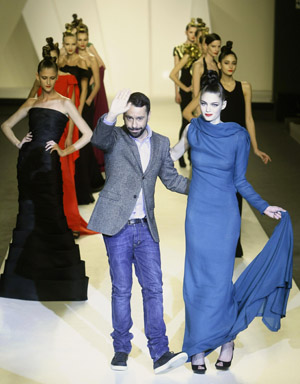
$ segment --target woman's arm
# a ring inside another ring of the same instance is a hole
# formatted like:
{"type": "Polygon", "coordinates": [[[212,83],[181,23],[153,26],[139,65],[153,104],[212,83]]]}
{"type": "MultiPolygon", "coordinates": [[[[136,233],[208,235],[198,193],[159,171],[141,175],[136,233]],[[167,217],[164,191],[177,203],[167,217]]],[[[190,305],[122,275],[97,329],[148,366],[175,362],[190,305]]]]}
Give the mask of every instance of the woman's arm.
{"type": "MultiPolygon", "coordinates": [[[[178,105],[179,104],[182,102],[181,96],[179,92],[179,87],[174,81],[175,91],[175,101],[178,105]]],[[[178,55],[176,53],[174,56],[174,69],[178,63],[179,63],[180,59],[178,55]]],[[[176,76],[178,80],[179,78],[179,73],[176,76]]]]}
{"type": "Polygon", "coordinates": [[[58,145],[58,144],[51,140],[46,143],[45,149],[50,151],[51,154],[55,149],[61,157],[66,156],[85,146],[90,140],[92,136],[92,132],[88,125],[80,115],[75,106],[70,99],[65,99],[64,104],[66,114],[67,112],[74,123],[78,128],[83,135],[74,143],[70,146],[62,150],[58,145]]]}
{"type": "Polygon", "coordinates": [[[200,92],[200,81],[202,74],[203,76],[204,68],[202,60],[202,57],[197,61],[193,64],[192,78],[193,96],[195,97],[199,96],[200,92]]]}
{"type": "Polygon", "coordinates": [[[192,86],[187,86],[180,81],[179,78],[179,73],[181,69],[185,66],[189,59],[189,55],[187,54],[185,54],[179,61],[175,66],[171,72],[169,76],[170,79],[173,80],[174,83],[184,91],[186,92],[190,92],[192,90],[192,86]]]}
{"type": "Polygon", "coordinates": [[[34,82],[34,83],[29,93],[28,98],[34,98],[36,95],[40,86],[40,84],[38,80],[36,78],[34,82]]]}
{"type": "MultiPolygon", "coordinates": [[[[88,90],[88,77],[83,77],[82,76],[81,81],[80,101],[79,103],[78,110],[81,116],[85,104],[88,90]]],[[[85,60],[84,59],[80,59],[78,63],[78,66],[83,69],[86,70],[88,70],[88,68],[85,60]]]]}
{"type": "Polygon", "coordinates": [[[96,49],[92,43],[88,48],[88,51],[95,56],[97,61],[98,67],[102,67],[103,65],[104,69],[106,69],[105,65],[102,59],[98,53],[96,49]]]}
{"type": "Polygon", "coordinates": [[[254,120],[252,114],[252,89],[250,83],[244,81],[243,83],[242,81],[242,88],[244,96],[245,104],[245,119],[246,127],[249,133],[253,150],[256,155],[260,157],[264,164],[267,164],[271,159],[267,154],[259,150],[256,138],[256,133],[254,120]]]}
{"type": "Polygon", "coordinates": [[[31,141],[32,137],[32,136],[30,132],[20,141],[15,135],[12,129],[15,125],[25,117],[26,117],[29,110],[35,101],[36,100],[31,98],[26,100],[24,104],[11,116],[4,122],[2,123],[1,128],[4,134],[11,143],[19,149],[21,149],[22,145],[26,142],[31,141]]]}
{"type": "Polygon", "coordinates": [[[78,108],[78,112],[79,110],[80,115],[82,115],[82,113],[86,99],[87,95],[88,87],[88,78],[82,78],[81,81],[81,87],[80,98],[80,102],[78,108]]]}
{"type": "Polygon", "coordinates": [[[92,70],[93,74],[94,82],[94,86],[92,91],[89,96],[86,100],[86,104],[89,106],[90,106],[98,92],[100,88],[100,80],[99,69],[96,58],[93,56],[92,56],[89,58],[90,62],[90,66],[92,70]]]}
{"type": "Polygon", "coordinates": [[[201,112],[199,102],[199,96],[195,97],[192,100],[186,107],[183,111],[183,116],[186,120],[191,121],[192,118],[197,117],[201,114],[201,112]],[[192,113],[195,111],[196,111],[196,113],[192,113]]]}
{"type": "MultiPolygon", "coordinates": [[[[72,119],[70,117],[69,121],[68,130],[67,136],[65,142],[65,147],[68,147],[72,145],[73,143],[73,139],[74,123],[72,119]]],[[[71,99],[73,104],[75,105],[75,87],[73,87],[72,99],[71,97],[71,99]]]]}
{"type": "Polygon", "coordinates": [[[178,160],[179,158],[183,156],[184,153],[188,150],[189,146],[188,140],[187,137],[188,129],[190,124],[188,124],[185,128],[182,134],[181,138],[177,143],[177,144],[170,149],[170,153],[171,157],[174,162],[178,160]]]}

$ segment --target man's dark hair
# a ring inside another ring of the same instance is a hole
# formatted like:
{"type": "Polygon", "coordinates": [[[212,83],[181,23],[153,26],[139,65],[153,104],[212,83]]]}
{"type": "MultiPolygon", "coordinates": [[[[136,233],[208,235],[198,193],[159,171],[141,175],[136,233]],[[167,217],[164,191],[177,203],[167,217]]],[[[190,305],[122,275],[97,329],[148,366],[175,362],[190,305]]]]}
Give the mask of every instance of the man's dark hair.
{"type": "Polygon", "coordinates": [[[141,107],[146,106],[146,109],[148,115],[150,111],[150,101],[148,97],[142,93],[138,92],[135,92],[130,95],[128,102],[130,102],[133,106],[137,107],[141,107]]]}

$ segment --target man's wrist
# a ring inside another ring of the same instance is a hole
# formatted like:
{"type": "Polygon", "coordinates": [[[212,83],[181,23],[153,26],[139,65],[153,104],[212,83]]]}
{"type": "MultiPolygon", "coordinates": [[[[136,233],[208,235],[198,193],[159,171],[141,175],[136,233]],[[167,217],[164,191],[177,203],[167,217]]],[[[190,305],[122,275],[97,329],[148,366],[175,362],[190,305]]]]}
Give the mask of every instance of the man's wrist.
{"type": "Polygon", "coordinates": [[[116,115],[110,112],[109,111],[105,117],[105,121],[110,122],[108,123],[114,124],[116,122],[117,118],[118,115],[116,115]]]}

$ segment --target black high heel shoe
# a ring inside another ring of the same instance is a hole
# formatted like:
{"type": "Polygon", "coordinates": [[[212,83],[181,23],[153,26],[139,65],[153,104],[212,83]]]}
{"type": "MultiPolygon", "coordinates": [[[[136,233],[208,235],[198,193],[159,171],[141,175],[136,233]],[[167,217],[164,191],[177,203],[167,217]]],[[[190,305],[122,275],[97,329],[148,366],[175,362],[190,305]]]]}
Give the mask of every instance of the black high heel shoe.
{"type": "Polygon", "coordinates": [[[233,359],[234,349],[234,345],[233,343],[232,355],[231,360],[229,362],[225,362],[221,360],[218,359],[216,363],[215,364],[216,369],[224,371],[228,370],[230,367],[233,359]],[[222,363],[222,365],[218,365],[218,363],[222,363]]]}
{"type": "Polygon", "coordinates": [[[205,364],[197,365],[195,365],[191,364],[192,369],[194,373],[199,374],[205,374],[205,372],[207,369],[205,364]]]}

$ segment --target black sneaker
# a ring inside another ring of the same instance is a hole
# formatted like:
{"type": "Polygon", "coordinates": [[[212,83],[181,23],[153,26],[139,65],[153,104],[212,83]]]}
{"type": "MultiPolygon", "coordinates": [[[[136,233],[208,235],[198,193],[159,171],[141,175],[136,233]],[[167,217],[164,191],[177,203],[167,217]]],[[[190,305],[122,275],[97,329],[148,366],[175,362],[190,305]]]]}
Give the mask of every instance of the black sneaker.
{"type": "Polygon", "coordinates": [[[184,352],[175,353],[173,352],[168,351],[163,355],[155,362],[154,363],[154,373],[157,374],[164,373],[176,368],[182,365],[187,361],[188,357],[188,355],[184,352]]]}
{"type": "Polygon", "coordinates": [[[111,369],[118,371],[123,371],[127,369],[127,364],[128,354],[124,352],[116,352],[111,362],[111,369]]]}

